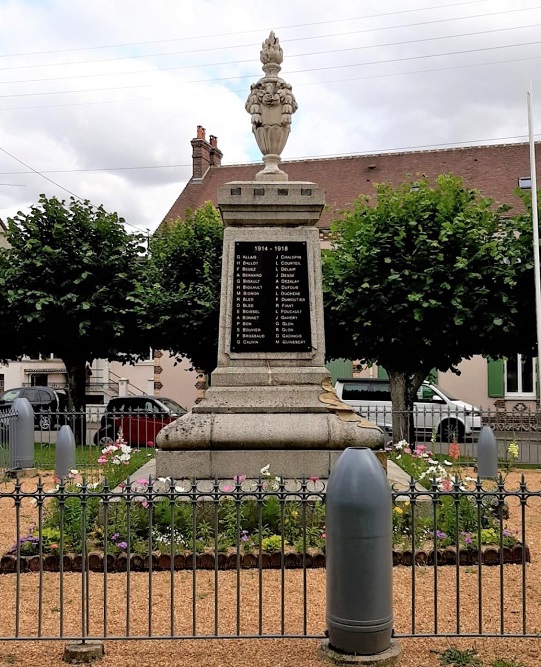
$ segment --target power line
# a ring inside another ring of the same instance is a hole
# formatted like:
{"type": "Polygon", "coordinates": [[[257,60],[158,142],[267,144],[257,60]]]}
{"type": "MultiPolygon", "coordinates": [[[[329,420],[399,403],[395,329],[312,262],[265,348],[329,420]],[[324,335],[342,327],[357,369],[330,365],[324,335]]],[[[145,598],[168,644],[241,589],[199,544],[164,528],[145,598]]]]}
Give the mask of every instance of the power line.
{"type": "Polygon", "coordinates": [[[40,176],[48,181],[57,187],[69,193],[69,194],[82,201],[82,198],[78,195],[57,183],[48,177],[38,171],[6,150],[0,146],[0,150],[10,157],[26,167],[31,171],[28,173],[34,173],[40,176]]]}
{"type": "MultiPolygon", "coordinates": [[[[18,158],[9,152],[5,148],[0,147],[0,151],[1,151],[13,159],[26,167],[31,171],[26,173],[33,173],[38,175],[48,181],[55,186],[66,192],[82,202],[84,199],[58,183],[54,181],[47,176],[42,172],[40,172],[32,167],[22,160],[18,158]]],[[[124,221],[125,224],[130,226],[140,231],[141,228],[124,221]]]]}
{"type": "MultiPolygon", "coordinates": [[[[429,54],[409,57],[340,65],[334,65],[296,70],[289,70],[288,75],[310,72],[340,69],[370,65],[387,64],[391,63],[412,61],[430,58],[451,56],[492,51],[496,50],[538,45],[541,41],[525,42],[518,44],[506,45],[480,48],[434,54],[429,54]]],[[[0,97],[5,99],[16,97],[30,97],[92,92],[108,92],[121,90],[141,88],[158,87],[166,85],[170,86],[170,83],[164,84],[141,84],[126,86],[116,86],[112,88],[99,88],[76,90],[53,91],[42,93],[21,93],[2,95],[0,97]]],[[[252,79],[258,77],[260,74],[249,74],[230,77],[225,77],[206,79],[202,79],[178,82],[183,85],[201,83],[218,83],[224,81],[232,81],[242,79],[252,79]]]]}
{"type": "MultiPolygon", "coordinates": [[[[295,84],[295,89],[307,86],[320,85],[318,86],[331,85],[338,83],[376,79],[381,79],[390,77],[411,75],[470,68],[529,61],[530,60],[538,60],[541,55],[521,58],[515,58],[482,63],[472,63],[461,65],[456,65],[418,70],[411,70],[407,72],[395,72],[383,74],[360,76],[362,77],[351,77],[331,80],[300,83],[295,84]]],[[[88,106],[104,104],[135,103],[154,101],[156,97],[148,98],[144,98],[113,100],[104,100],[92,102],[79,102],[71,103],[0,108],[0,113],[10,111],[65,107],[80,106],[88,106]]],[[[245,94],[247,89],[229,90],[231,89],[215,91],[214,94],[245,94]]]]}
{"type": "MultiPolygon", "coordinates": [[[[499,12],[492,12],[462,17],[455,17],[395,26],[389,26],[338,33],[313,36],[298,37],[292,40],[281,40],[283,44],[290,42],[295,43],[303,41],[340,36],[347,36],[395,29],[415,27],[444,23],[451,21],[498,16],[499,15],[540,9],[541,5],[532,8],[507,10],[499,12]]],[[[212,51],[223,51],[227,49],[250,48],[259,46],[259,44],[246,44],[220,47],[210,47],[194,50],[154,54],[122,56],[111,58],[57,63],[1,68],[2,70],[23,69],[39,67],[52,67],[82,64],[86,65],[90,64],[123,60],[132,60],[141,58],[164,57],[176,55],[182,55],[212,51]]],[[[236,63],[217,63],[208,65],[200,65],[200,67],[227,65],[236,63]]],[[[236,61],[242,64],[247,63],[253,63],[253,59],[241,61],[236,61]]],[[[292,54],[287,57],[302,57],[303,54],[292,54]]],[[[154,71],[168,70],[176,68],[162,68],[154,71]]],[[[371,45],[366,47],[355,47],[358,48],[378,48],[371,45]]],[[[54,79],[39,79],[36,81],[45,80],[56,80],[54,79]]],[[[380,46],[391,46],[394,44],[385,44],[380,46]]],[[[81,75],[85,76],[100,76],[98,75],[81,75]]],[[[397,42],[401,44],[410,42],[397,42]]],[[[484,32],[471,34],[483,34],[484,32]]],[[[70,77],[58,77],[62,78],[72,78],[70,77]]],[[[520,26],[526,28],[530,26],[520,26]]],[[[508,30],[514,28],[504,28],[508,30]]]]}
{"type": "MultiPolygon", "coordinates": [[[[296,161],[315,160],[329,158],[340,157],[359,157],[365,155],[371,155],[384,153],[455,146],[461,146],[465,144],[469,146],[477,146],[484,145],[479,142],[503,142],[513,140],[526,140],[528,135],[508,135],[510,136],[488,138],[468,139],[455,142],[446,142],[431,144],[423,144],[412,146],[404,146],[381,149],[375,149],[365,153],[341,153],[325,154],[306,156],[293,156],[282,161],[285,163],[296,161]]],[[[192,163],[184,164],[162,165],[99,168],[83,169],[57,170],[43,170],[40,174],[88,173],[139,170],[158,169],[187,168],[192,167],[192,163]]],[[[0,172],[0,176],[11,175],[21,175],[34,173],[34,170],[30,171],[16,171],[0,172]]],[[[257,162],[249,162],[240,164],[237,166],[257,164],[257,162]]],[[[222,165],[225,167],[238,165],[222,165]]]]}
{"type": "MultiPolygon", "coordinates": [[[[288,55],[288,59],[295,58],[316,56],[370,49],[416,44],[447,39],[452,39],[511,31],[515,30],[536,28],[540,27],[541,23],[510,27],[451,35],[425,38],[413,40],[407,40],[374,45],[371,44],[332,50],[295,54],[288,55]]],[[[154,74],[159,72],[186,69],[196,69],[210,67],[218,67],[243,64],[253,64],[253,58],[246,60],[214,63],[196,64],[157,68],[150,70],[135,70],[127,72],[111,72],[92,74],[77,74],[58,77],[53,77],[12,81],[0,81],[0,84],[14,84],[29,83],[110,76],[121,76],[137,74],[154,74]]],[[[356,32],[342,33],[347,35],[358,34],[356,32]]]]}
{"type": "MultiPolygon", "coordinates": [[[[124,47],[166,43],[182,41],[207,39],[219,37],[223,37],[236,36],[242,34],[260,33],[271,30],[267,27],[248,30],[207,35],[194,35],[178,38],[140,42],[86,47],[81,47],[47,51],[31,52],[0,55],[0,57],[16,57],[32,55],[42,55],[69,52],[124,47]]],[[[298,24],[274,27],[273,31],[304,27],[309,27],[317,25],[327,25],[331,23],[337,23],[374,18],[378,18],[395,15],[405,14],[422,11],[428,11],[465,5],[477,4],[481,2],[486,2],[490,0],[467,0],[467,1],[429,7],[395,11],[386,13],[366,15],[358,17],[345,18],[298,24]]],[[[217,47],[207,50],[214,50],[222,47],[217,47]]]]}

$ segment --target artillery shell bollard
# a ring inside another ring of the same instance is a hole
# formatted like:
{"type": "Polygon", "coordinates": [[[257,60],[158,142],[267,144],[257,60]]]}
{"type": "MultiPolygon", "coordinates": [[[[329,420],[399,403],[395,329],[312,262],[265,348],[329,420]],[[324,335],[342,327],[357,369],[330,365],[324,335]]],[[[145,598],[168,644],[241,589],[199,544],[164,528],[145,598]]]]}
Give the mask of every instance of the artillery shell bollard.
{"type": "Polygon", "coordinates": [[[11,470],[15,470],[18,476],[35,475],[34,458],[34,411],[28,399],[24,398],[16,398],[13,402],[13,410],[17,415],[14,426],[14,436],[10,447],[9,458],[9,466],[11,470]]]}
{"type": "Polygon", "coordinates": [[[401,655],[400,645],[392,638],[393,623],[392,576],[392,500],[391,491],[384,469],[371,449],[353,447],[345,450],[332,471],[328,482],[326,498],[326,613],[328,639],[323,641],[319,655],[327,661],[339,665],[363,665],[386,667],[398,665],[401,655]]]}
{"type": "Polygon", "coordinates": [[[70,471],[75,468],[76,456],[76,451],[75,438],[71,427],[67,425],[63,425],[58,432],[56,447],[55,470],[57,478],[67,478],[70,471]]]}
{"type": "Polygon", "coordinates": [[[477,446],[477,469],[479,479],[496,479],[498,475],[498,448],[495,436],[492,430],[489,426],[484,426],[481,430],[479,434],[477,446]]]}

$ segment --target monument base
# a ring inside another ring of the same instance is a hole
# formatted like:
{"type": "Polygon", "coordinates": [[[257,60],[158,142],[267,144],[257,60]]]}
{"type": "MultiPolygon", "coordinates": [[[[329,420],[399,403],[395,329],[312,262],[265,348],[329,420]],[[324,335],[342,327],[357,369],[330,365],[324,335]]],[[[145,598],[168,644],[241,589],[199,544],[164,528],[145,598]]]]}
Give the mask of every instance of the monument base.
{"type": "Polygon", "coordinates": [[[170,477],[174,479],[194,478],[201,479],[232,479],[236,476],[244,475],[248,478],[258,478],[263,467],[269,464],[271,474],[286,478],[297,479],[315,477],[327,480],[342,451],[306,450],[293,451],[289,450],[215,451],[170,451],[156,450],[156,477],[170,477]]]}
{"type": "Polygon", "coordinates": [[[164,427],[159,433],[156,439],[156,446],[163,450],[232,450],[285,449],[343,450],[347,447],[367,447],[371,449],[379,449],[383,447],[384,437],[380,428],[351,412],[345,412],[343,419],[334,412],[310,413],[271,413],[255,412],[230,412],[200,413],[190,412],[164,427]]]}

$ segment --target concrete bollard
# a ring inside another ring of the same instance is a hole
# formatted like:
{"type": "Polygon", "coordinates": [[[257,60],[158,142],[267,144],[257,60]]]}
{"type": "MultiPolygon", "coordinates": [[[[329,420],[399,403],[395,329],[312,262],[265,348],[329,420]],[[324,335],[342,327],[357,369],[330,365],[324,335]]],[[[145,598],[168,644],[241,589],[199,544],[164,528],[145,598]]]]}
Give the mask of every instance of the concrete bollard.
{"type": "Polygon", "coordinates": [[[13,445],[10,449],[10,469],[34,469],[34,411],[28,399],[24,398],[16,398],[13,402],[13,411],[17,414],[17,418],[14,423],[14,437],[12,441],[13,445]]]}
{"type": "Polygon", "coordinates": [[[391,490],[383,468],[373,452],[365,448],[347,448],[340,457],[329,478],[326,499],[326,575],[327,607],[326,614],[329,648],[349,655],[370,656],[391,650],[393,622],[392,589],[392,501],[391,490]]]}
{"type": "Polygon", "coordinates": [[[492,429],[488,426],[483,426],[478,437],[477,450],[477,471],[479,479],[496,479],[498,475],[498,446],[492,429]]]}
{"type": "Polygon", "coordinates": [[[74,433],[69,425],[63,425],[58,432],[56,447],[55,470],[57,478],[66,478],[71,470],[75,468],[75,463],[76,459],[75,454],[76,449],[74,433]]]}

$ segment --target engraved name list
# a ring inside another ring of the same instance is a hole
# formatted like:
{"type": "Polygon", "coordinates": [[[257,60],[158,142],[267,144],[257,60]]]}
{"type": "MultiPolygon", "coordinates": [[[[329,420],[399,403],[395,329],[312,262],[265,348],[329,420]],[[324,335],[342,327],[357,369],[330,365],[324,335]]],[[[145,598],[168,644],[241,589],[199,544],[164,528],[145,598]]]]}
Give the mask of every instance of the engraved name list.
{"type": "Polygon", "coordinates": [[[309,298],[307,248],[306,242],[235,242],[233,301],[231,344],[231,352],[276,352],[311,351],[310,304],[309,298]]]}

